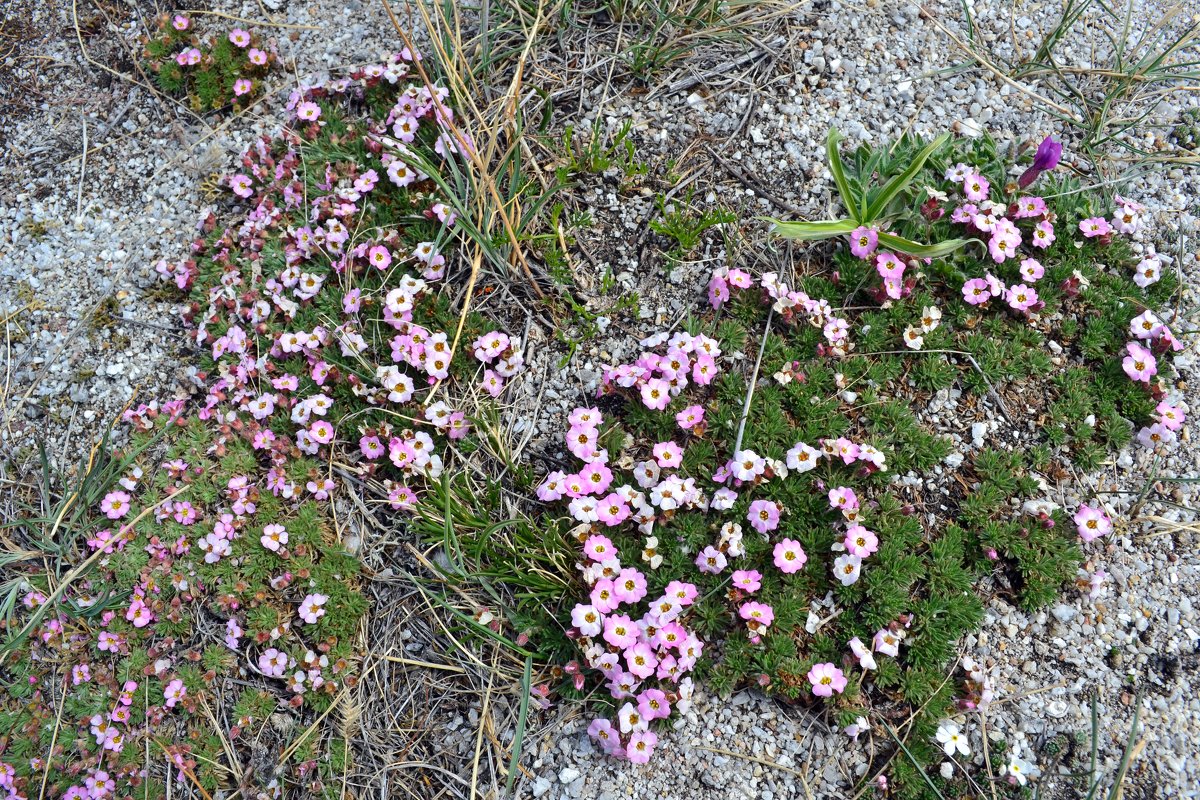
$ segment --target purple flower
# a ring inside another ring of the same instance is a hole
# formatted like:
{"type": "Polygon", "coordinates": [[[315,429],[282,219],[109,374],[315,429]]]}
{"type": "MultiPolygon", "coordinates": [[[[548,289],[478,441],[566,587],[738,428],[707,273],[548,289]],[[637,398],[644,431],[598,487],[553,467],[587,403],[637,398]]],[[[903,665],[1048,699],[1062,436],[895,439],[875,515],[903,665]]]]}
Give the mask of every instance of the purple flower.
{"type": "Polygon", "coordinates": [[[1047,136],[1041,143],[1036,152],[1033,164],[1021,175],[1018,181],[1018,186],[1023,189],[1032,184],[1042,172],[1054,169],[1059,162],[1062,152],[1062,144],[1047,136]]]}

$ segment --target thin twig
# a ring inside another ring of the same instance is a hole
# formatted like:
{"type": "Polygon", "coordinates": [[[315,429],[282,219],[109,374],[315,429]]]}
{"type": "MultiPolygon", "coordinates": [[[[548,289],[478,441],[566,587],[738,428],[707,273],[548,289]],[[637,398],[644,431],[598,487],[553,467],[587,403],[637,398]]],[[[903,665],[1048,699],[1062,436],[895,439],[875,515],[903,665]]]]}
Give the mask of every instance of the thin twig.
{"type": "Polygon", "coordinates": [[[773,307],[768,313],[760,346],[742,411],[735,443],[734,454],[741,451],[745,427],[748,417],[767,340],[769,335],[773,312],[773,307]]]}

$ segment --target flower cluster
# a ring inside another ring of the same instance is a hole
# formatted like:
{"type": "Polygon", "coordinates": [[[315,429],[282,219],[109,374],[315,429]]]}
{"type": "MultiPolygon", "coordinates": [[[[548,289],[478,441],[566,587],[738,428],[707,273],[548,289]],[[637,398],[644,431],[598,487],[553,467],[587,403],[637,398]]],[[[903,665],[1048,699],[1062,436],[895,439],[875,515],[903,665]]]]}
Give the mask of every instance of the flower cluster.
{"type": "Polygon", "coordinates": [[[253,33],[241,28],[234,28],[214,36],[203,36],[197,33],[195,20],[183,14],[174,14],[160,19],[157,33],[145,40],[143,54],[148,72],[153,75],[161,88],[171,94],[187,94],[194,111],[212,111],[231,104],[236,109],[244,107],[262,91],[265,76],[277,57],[271,46],[260,41],[253,33]]]}
{"type": "MultiPolygon", "coordinates": [[[[789,324],[795,324],[801,319],[821,330],[827,344],[821,349],[835,355],[844,355],[854,347],[849,339],[850,326],[846,319],[838,315],[828,301],[822,298],[813,298],[803,291],[790,289],[787,284],[781,281],[776,273],[770,272],[762,274],[758,284],[765,297],[772,301],[772,311],[789,324]]],[[[722,267],[715,270],[709,282],[709,299],[712,307],[718,311],[729,298],[732,289],[748,290],[754,288],[755,282],[751,275],[741,270],[722,267]]]]}

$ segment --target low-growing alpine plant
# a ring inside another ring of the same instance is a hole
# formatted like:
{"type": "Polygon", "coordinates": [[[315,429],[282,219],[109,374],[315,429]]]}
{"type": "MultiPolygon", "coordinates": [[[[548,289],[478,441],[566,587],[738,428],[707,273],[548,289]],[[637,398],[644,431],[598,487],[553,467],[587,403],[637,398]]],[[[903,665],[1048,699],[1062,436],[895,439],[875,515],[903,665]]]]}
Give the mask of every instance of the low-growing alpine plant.
{"type": "Polygon", "coordinates": [[[246,107],[262,93],[264,79],[277,59],[273,46],[263,41],[254,33],[239,27],[215,29],[202,35],[197,20],[183,13],[160,16],[155,34],[144,38],[143,66],[164,92],[185,97],[190,107],[197,112],[213,111],[229,106],[236,110],[246,107]]]}
{"type": "Polygon", "coordinates": [[[12,797],[102,798],[239,791],[245,796],[338,796],[329,778],[344,776],[345,743],[300,734],[357,681],[359,624],[369,605],[360,590],[360,564],[328,510],[332,499],[351,490],[372,510],[414,514],[452,463],[448,444],[466,448],[474,434],[466,412],[501,395],[523,364],[521,342],[474,315],[452,311],[447,276],[460,210],[431,175],[471,143],[456,128],[448,91],[425,81],[407,51],[338,79],[295,89],[288,98],[289,123],[277,136],[258,139],[226,181],[229,202],[205,218],[185,260],[159,263],[158,273],[188,295],[184,309],[200,351],[196,401],[140,402],[124,414],[129,446],[100,458],[108,482],[74,507],[68,545],[65,530],[43,541],[76,569],[25,572],[18,583],[20,606],[7,627],[0,672],[7,698],[0,707],[0,728],[18,735],[0,740],[0,783],[12,797]],[[260,748],[267,747],[273,770],[234,774],[260,748]]]}
{"type": "MultiPolygon", "coordinates": [[[[1054,177],[1062,146],[1048,137],[1019,178],[990,140],[922,143],[908,137],[891,149],[859,150],[847,170],[831,134],[829,155],[849,216],[829,223],[779,223],[780,234],[803,239],[846,237],[829,270],[787,283],[779,276],[720,267],[707,285],[711,314],[687,320],[682,331],[645,338],[641,357],[605,371],[598,405],[575,408],[564,434],[571,463],[548,473],[537,489],[549,525],[568,530],[579,548],[574,594],[560,616],[577,656],[565,669],[567,696],[599,686],[598,714],[587,730],[608,753],[640,763],[651,758],[663,729],[688,710],[698,678],[723,693],[747,684],[829,712],[852,738],[894,716],[916,715],[905,751],[874,784],[912,797],[963,779],[948,761],[936,776],[919,775],[938,754],[970,753],[969,713],[987,707],[995,693],[988,671],[955,649],[959,637],[979,626],[986,592],[1008,594],[1027,609],[1043,605],[1076,578],[1083,550],[1117,525],[1098,501],[1065,510],[1043,500],[1045,480],[1063,474],[1067,462],[1094,468],[1107,450],[1136,440],[1159,456],[1172,448],[1187,411],[1159,378],[1181,341],[1156,312],[1175,287],[1150,246],[1137,257],[1130,243],[1143,238],[1145,208],[1119,194],[1110,201],[1080,191],[1074,180],[1054,177]],[[924,474],[952,453],[948,439],[924,429],[911,407],[957,381],[1007,415],[1009,403],[1036,402],[1043,421],[1017,450],[981,449],[968,459],[966,481],[931,500],[907,475],[924,474]],[[945,680],[945,665],[960,659],[958,680],[945,680]]],[[[1007,781],[1023,787],[1037,767],[1013,750],[1002,767],[1007,781]]],[[[1096,567],[1082,583],[1093,597],[1103,591],[1104,571],[1096,567]]]]}

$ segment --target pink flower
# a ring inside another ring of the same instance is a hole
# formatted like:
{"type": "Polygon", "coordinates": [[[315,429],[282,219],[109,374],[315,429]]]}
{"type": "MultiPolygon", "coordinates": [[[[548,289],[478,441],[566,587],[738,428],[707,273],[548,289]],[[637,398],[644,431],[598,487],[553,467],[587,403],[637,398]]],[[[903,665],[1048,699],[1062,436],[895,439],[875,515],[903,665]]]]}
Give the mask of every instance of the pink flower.
{"type": "Polygon", "coordinates": [[[732,575],[732,582],[733,586],[745,592],[750,593],[756,592],[761,586],[762,575],[756,570],[735,570],[732,575]]]}
{"type": "Polygon", "coordinates": [[[903,276],[905,269],[905,265],[898,257],[891,253],[887,252],[881,252],[876,257],[876,270],[882,279],[888,280],[889,279],[900,280],[903,276]]]}
{"type": "Polygon", "coordinates": [[[644,764],[648,762],[658,741],[657,736],[652,730],[636,731],[631,735],[625,750],[626,756],[631,763],[638,764],[644,764]]]}
{"type": "Polygon", "coordinates": [[[875,230],[864,226],[860,226],[850,233],[850,247],[852,254],[859,258],[866,259],[874,252],[878,244],[878,235],[875,230]]]}
{"type": "Polygon", "coordinates": [[[667,469],[676,469],[680,466],[682,458],[682,449],[674,442],[661,442],[654,445],[653,450],[653,454],[656,462],[660,468],[667,469]]]}
{"type": "Polygon", "coordinates": [[[127,515],[130,508],[130,496],[126,492],[120,491],[112,491],[107,494],[100,503],[101,509],[109,519],[119,519],[127,515]]]}
{"type": "Polygon", "coordinates": [[[597,519],[610,527],[615,527],[625,521],[630,515],[630,509],[628,503],[624,497],[616,493],[610,493],[599,501],[596,509],[597,519]]]}
{"type": "Polygon", "coordinates": [[[742,604],[739,609],[739,617],[746,621],[752,631],[759,632],[760,627],[763,631],[772,624],[774,617],[772,606],[761,603],[751,601],[742,604]]]}
{"type": "Polygon", "coordinates": [[[645,689],[638,697],[638,710],[642,717],[648,720],[664,719],[670,716],[670,706],[665,692],[658,689],[645,689]]]}
{"type": "Polygon", "coordinates": [[[268,60],[268,54],[263,50],[256,48],[249,48],[247,55],[248,59],[253,65],[260,66],[267,64],[268,60]]]}
{"type": "Polygon", "coordinates": [[[1014,224],[1006,219],[999,219],[996,224],[988,246],[989,252],[996,263],[1002,263],[1007,259],[1015,256],[1016,252],[1022,241],[1020,233],[1014,224]]]}
{"type": "Polygon", "coordinates": [[[667,381],[653,377],[643,385],[640,392],[644,405],[651,410],[664,410],[671,401],[670,385],[667,381]]]}
{"type": "Polygon", "coordinates": [[[1152,450],[1157,450],[1161,447],[1174,443],[1176,436],[1174,432],[1162,423],[1156,423],[1150,426],[1141,428],[1137,435],[1138,441],[1145,447],[1152,450]]]}
{"type": "Polygon", "coordinates": [[[847,680],[842,671],[831,663],[820,663],[814,665],[806,675],[812,687],[813,695],[824,697],[831,697],[835,692],[842,693],[847,684],[847,680]]]}
{"type": "Polygon", "coordinates": [[[992,296],[989,283],[985,279],[979,278],[974,278],[965,282],[962,288],[962,293],[965,301],[972,305],[979,305],[988,301],[992,296]]]}
{"type": "Polygon", "coordinates": [[[1079,221],[1079,228],[1086,238],[1092,238],[1101,237],[1110,234],[1112,229],[1107,220],[1102,217],[1093,217],[1079,221]]]}
{"type": "Polygon", "coordinates": [[[691,405],[676,414],[675,418],[680,428],[686,431],[690,431],[704,423],[705,413],[705,409],[699,405],[691,405]]]}
{"type": "Polygon", "coordinates": [[[624,568],[613,581],[615,595],[620,602],[633,604],[639,602],[647,595],[647,583],[643,574],[635,568],[624,568]]]}
{"type": "Polygon", "coordinates": [[[1032,234],[1032,238],[1031,242],[1033,246],[1043,249],[1047,248],[1056,240],[1053,224],[1047,220],[1043,220],[1037,224],[1032,234]]]}
{"type": "Polygon", "coordinates": [[[701,572],[709,574],[719,574],[727,565],[726,555],[711,545],[704,548],[697,556],[694,563],[701,572]]]}
{"type": "Polygon", "coordinates": [[[254,193],[252,181],[248,176],[241,174],[236,174],[228,179],[228,184],[230,188],[238,197],[247,198],[251,197],[254,193]]]}
{"type": "Polygon", "coordinates": [[[722,276],[714,275],[710,280],[708,287],[708,295],[709,301],[714,310],[719,310],[722,306],[730,297],[730,293],[728,284],[722,276]]]}
{"type": "Polygon", "coordinates": [[[1039,299],[1036,290],[1023,284],[1018,284],[1009,288],[1006,293],[1006,299],[1010,307],[1017,311],[1026,312],[1038,303],[1039,299]]]}
{"type": "Polygon", "coordinates": [[[1102,509],[1094,508],[1085,504],[1080,506],[1073,518],[1080,536],[1085,542],[1090,542],[1111,532],[1113,528],[1112,522],[1102,509]]]}
{"type": "Polygon", "coordinates": [[[228,34],[228,39],[231,43],[240,48],[245,48],[250,44],[251,38],[248,32],[239,28],[235,28],[228,34]]]}
{"type": "Polygon", "coordinates": [[[184,15],[178,14],[172,18],[172,27],[178,31],[186,31],[190,26],[190,19],[184,15]]]}
{"type": "Polygon", "coordinates": [[[1167,401],[1162,401],[1157,406],[1155,411],[1158,416],[1160,421],[1168,430],[1177,431],[1181,428],[1186,419],[1186,414],[1180,407],[1171,405],[1167,401]]]}
{"type": "Polygon", "coordinates": [[[850,554],[864,558],[870,555],[878,550],[878,539],[876,535],[861,525],[856,524],[849,526],[843,543],[850,554]]]}
{"type": "Polygon", "coordinates": [[[965,176],[964,175],[963,186],[964,193],[968,200],[975,202],[979,202],[987,199],[989,194],[990,186],[988,180],[978,173],[971,173],[965,176]]]}
{"type": "Polygon", "coordinates": [[[605,619],[603,637],[606,642],[612,646],[621,649],[632,647],[638,640],[638,627],[628,615],[622,614],[613,614],[605,619]]]}
{"type": "Polygon", "coordinates": [[[392,262],[392,256],[388,248],[382,245],[375,245],[368,250],[367,256],[367,260],[369,264],[379,270],[386,270],[392,262]]]}
{"type": "Polygon", "coordinates": [[[1044,276],[1044,268],[1037,259],[1027,258],[1020,261],[1020,273],[1023,279],[1030,282],[1035,282],[1044,276]]]}
{"type": "Polygon", "coordinates": [[[853,510],[859,508],[859,501],[854,490],[848,487],[837,487],[828,491],[828,499],[831,508],[837,510],[853,510]]]}
{"type": "Polygon", "coordinates": [[[642,679],[646,679],[655,673],[659,661],[648,643],[639,641],[631,647],[626,648],[623,653],[629,672],[642,679]]]}
{"type": "Polygon", "coordinates": [[[883,628],[878,631],[873,638],[873,648],[875,652],[879,652],[894,657],[898,656],[900,639],[897,635],[887,628],[883,628]]]}
{"type": "Polygon", "coordinates": [[[1042,197],[1023,197],[1018,199],[1016,203],[1017,209],[1013,216],[1019,219],[1041,217],[1047,212],[1047,207],[1042,197]]]}
{"type": "Polygon", "coordinates": [[[1122,364],[1123,369],[1128,376],[1132,380],[1149,384],[1151,379],[1157,372],[1156,360],[1152,352],[1134,342],[1128,342],[1127,347],[1128,355],[1123,359],[1122,364]]]}
{"type": "Polygon", "coordinates": [[[791,574],[800,570],[805,564],[807,560],[806,554],[798,541],[785,538],[775,545],[773,552],[775,566],[786,574],[791,574]]]}
{"type": "Polygon", "coordinates": [[[1161,276],[1161,263],[1157,256],[1151,256],[1141,261],[1137,266],[1133,279],[1139,287],[1144,288],[1158,281],[1161,276]]]}
{"type": "Polygon", "coordinates": [[[333,441],[335,433],[333,425],[324,420],[320,420],[310,425],[309,434],[313,440],[321,444],[327,444],[333,441]]]}
{"type": "Polygon", "coordinates": [[[608,537],[600,535],[593,535],[586,540],[583,547],[584,554],[593,561],[598,563],[608,559],[618,557],[618,552],[616,548],[608,537]]]}
{"type": "Polygon", "coordinates": [[[178,679],[174,679],[164,689],[164,703],[167,708],[173,708],[186,694],[186,688],[182,680],[178,679]]]}
{"type": "Polygon", "coordinates": [[[296,107],[296,115],[298,119],[312,122],[318,120],[321,115],[321,107],[314,102],[306,101],[299,103],[296,107]]]}
{"type": "Polygon", "coordinates": [[[611,755],[615,750],[619,750],[621,746],[619,731],[615,730],[610,720],[600,718],[593,721],[588,727],[587,732],[589,736],[597,741],[605,752],[611,755]]]}
{"type": "Polygon", "coordinates": [[[755,500],[749,506],[747,518],[751,525],[759,532],[765,534],[777,529],[780,517],[780,509],[777,503],[765,500],[755,500]]]}
{"type": "Polygon", "coordinates": [[[288,666],[289,658],[286,653],[281,652],[275,648],[269,648],[259,655],[258,664],[259,668],[265,676],[278,678],[283,676],[288,666]]]}

